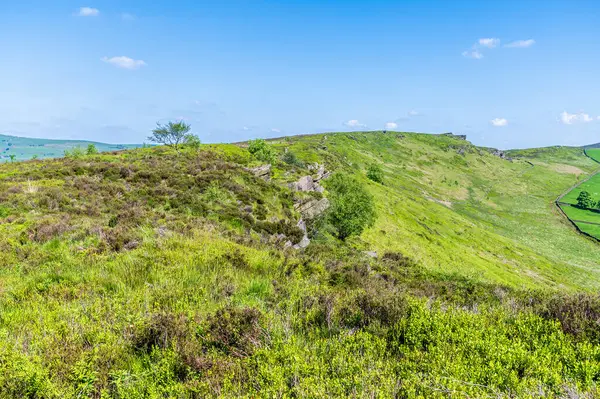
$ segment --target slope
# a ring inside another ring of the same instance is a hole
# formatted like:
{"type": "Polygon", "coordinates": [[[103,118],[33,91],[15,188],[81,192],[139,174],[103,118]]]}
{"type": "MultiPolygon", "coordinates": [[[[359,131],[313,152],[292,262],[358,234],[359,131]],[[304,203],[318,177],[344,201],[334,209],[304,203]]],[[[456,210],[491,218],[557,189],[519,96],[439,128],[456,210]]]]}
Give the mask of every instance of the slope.
{"type": "Polygon", "coordinates": [[[0,176],[0,397],[74,398],[319,397],[558,397],[596,395],[600,374],[600,299],[592,294],[562,292],[561,288],[593,287],[596,281],[595,248],[550,211],[552,190],[563,190],[577,179],[573,168],[590,171],[590,164],[577,149],[543,150],[528,162],[506,161],[456,138],[412,134],[352,133],[282,139],[272,143],[279,151],[268,182],[251,170],[262,163],[242,146],[221,145],[186,148],[179,154],[163,146],[81,157],[1,164],[0,176]],[[294,204],[303,195],[318,197],[323,194],[291,192],[286,183],[312,173],[307,162],[322,161],[330,171],[353,173],[375,197],[379,214],[377,224],[361,236],[342,243],[320,228],[305,250],[286,248],[284,241],[298,242],[302,237],[294,204]],[[366,164],[380,162],[385,170],[385,185],[376,184],[363,177],[366,164]],[[286,148],[305,163],[288,164],[280,159],[286,148]],[[561,254],[551,247],[566,239],[575,249],[561,254]],[[377,249],[377,257],[362,252],[377,249]]]}
{"type": "Polygon", "coordinates": [[[552,205],[559,194],[595,168],[594,162],[585,157],[581,149],[565,147],[512,152],[511,156],[524,158],[509,161],[493,155],[493,151],[476,147],[456,137],[419,134],[370,132],[334,134],[286,138],[273,144],[283,147],[288,146],[308,160],[328,163],[363,176],[369,163],[381,164],[386,174],[385,186],[364,179],[377,199],[380,215],[375,227],[362,236],[364,247],[382,251],[392,249],[409,255],[431,269],[466,274],[472,277],[521,286],[597,287],[600,276],[598,266],[600,247],[577,235],[552,205]]]}

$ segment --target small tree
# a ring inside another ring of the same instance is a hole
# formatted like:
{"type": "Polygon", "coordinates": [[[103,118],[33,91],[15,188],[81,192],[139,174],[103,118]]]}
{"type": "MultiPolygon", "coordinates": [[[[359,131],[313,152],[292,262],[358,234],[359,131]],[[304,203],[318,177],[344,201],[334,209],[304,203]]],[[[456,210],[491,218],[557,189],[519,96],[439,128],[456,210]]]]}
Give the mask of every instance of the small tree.
{"type": "Polygon", "coordinates": [[[299,160],[295,154],[296,153],[294,153],[290,151],[286,151],[281,158],[284,163],[294,166],[302,167],[303,166],[303,162],[299,160]]]}
{"type": "Polygon", "coordinates": [[[98,151],[95,145],[94,144],[90,144],[87,146],[86,153],[88,155],[93,155],[98,154],[98,151]]]}
{"type": "Polygon", "coordinates": [[[254,140],[249,141],[248,151],[258,159],[264,162],[274,163],[275,158],[275,151],[267,144],[265,140],[261,139],[254,140]]]}
{"type": "Polygon", "coordinates": [[[148,137],[148,140],[155,143],[165,145],[173,148],[178,152],[181,144],[185,143],[186,136],[188,136],[192,127],[181,120],[177,122],[168,122],[168,124],[164,125],[157,123],[157,127],[152,131],[152,135],[148,137]]]}
{"type": "Polygon", "coordinates": [[[379,165],[375,164],[370,164],[367,170],[367,177],[371,180],[378,183],[383,184],[384,178],[384,176],[383,171],[379,165]]]}
{"type": "Polygon", "coordinates": [[[362,233],[364,229],[373,225],[376,219],[376,215],[374,201],[372,196],[359,181],[347,174],[334,174],[327,182],[327,188],[330,193],[329,197],[331,204],[328,214],[328,220],[335,229],[337,237],[343,240],[352,235],[358,235],[362,233]]]}
{"type": "Polygon", "coordinates": [[[577,206],[584,209],[590,209],[594,207],[595,203],[589,192],[585,191],[581,191],[577,199],[577,206]]]}
{"type": "Polygon", "coordinates": [[[12,163],[13,161],[14,163],[15,158],[16,160],[16,155],[14,154],[10,154],[9,157],[12,163]]]}

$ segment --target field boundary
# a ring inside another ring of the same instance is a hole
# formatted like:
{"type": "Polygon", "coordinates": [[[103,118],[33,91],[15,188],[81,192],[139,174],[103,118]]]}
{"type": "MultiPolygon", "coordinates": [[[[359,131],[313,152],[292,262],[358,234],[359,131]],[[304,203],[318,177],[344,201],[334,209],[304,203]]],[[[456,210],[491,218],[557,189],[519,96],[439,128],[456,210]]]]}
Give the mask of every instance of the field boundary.
{"type": "MultiPolygon", "coordinates": [[[[573,205],[562,202],[562,200],[567,194],[573,190],[591,179],[595,176],[600,173],[600,168],[586,178],[572,186],[566,191],[559,196],[555,201],[556,206],[565,218],[570,222],[577,232],[589,238],[590,238],[596,242],[600,243],[600,239],[596,237],[581,230],[577,224],[578,221],[571,219],[562,208],[560,204],[571,206],[573,205]]],[[[583,151],[585,156],[597,163],[600,164],[600,161],[593,158],[588,155],[586,150],[584,147],[583,151]]],[[[581,223],[591,224],[596,225],[596,223],[592,223],[579,221],[581,223]]]]}

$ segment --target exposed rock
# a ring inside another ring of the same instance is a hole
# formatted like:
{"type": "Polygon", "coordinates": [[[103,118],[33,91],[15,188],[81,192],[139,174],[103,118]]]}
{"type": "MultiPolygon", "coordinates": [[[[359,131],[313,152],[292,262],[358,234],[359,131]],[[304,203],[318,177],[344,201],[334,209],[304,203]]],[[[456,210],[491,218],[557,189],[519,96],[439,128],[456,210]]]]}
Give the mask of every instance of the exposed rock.
{"type": "Polygon", "coordinates": [[[310,176],[303,176],[296,184],[296,189],[299,191],[313,191],[314,189],[314,182],[312,177],[310,176]]]}
{"type": "Polygon", "coordinates": [[[451,133],[453,132],[450,132],[441,134],[443,136],[447,136],[462,140],[467,140],[467,136],[465,135],[458,135],[451,133]]]}
{"type": "Polygon", "coordinates": [[[301,241],[297,244],[292,247],[295,249],[302,249],[307,247],[310,243],[310,241],[306,234],[304,236],[301,241]]]}
{"type": "Polygon", "coordinates": [[[297,224],[297,227],[302,231],[305,233],[307,232],[306,224],[304,220],[301,218],[297,224]]]}
{"type": "Polygon", "coordinates": [[[293,246],[293,243],[289,240],[284,243],[283,248],[285,249],[289,248],[293,246]]]}
{"type": "Polygon", "coordinates": [[[507,155],[504,151],[496,149],[492,149],[492,155],[496,156],[502,159],[509,160],[507,161],[512,161],[512,158],[508,156],[507,155]]]}
{"type": "Polygon", "coordinates": [[[364,251],[364,254],[372,258],[378,258],[378,256],[377,252],[373,251],[364,251]]]}
{"type": "Polygon", "coordinates": [[[313,199],[303,204],[296,204],[295,206],[296,210],[302,214],[303,218],[308,219],[313,219],[318,216],[322,214],[324,211],[328,209],[330,204],[328,198],[323,198],[320,200],[313,199]]]}
{"type": "Polygon", "coordinates": [[[254,175],[267,181],[269,181],[271,176],[271,164],[267,164],[261,166],[249,169],[248,170],[254,174],[254,175]]]}

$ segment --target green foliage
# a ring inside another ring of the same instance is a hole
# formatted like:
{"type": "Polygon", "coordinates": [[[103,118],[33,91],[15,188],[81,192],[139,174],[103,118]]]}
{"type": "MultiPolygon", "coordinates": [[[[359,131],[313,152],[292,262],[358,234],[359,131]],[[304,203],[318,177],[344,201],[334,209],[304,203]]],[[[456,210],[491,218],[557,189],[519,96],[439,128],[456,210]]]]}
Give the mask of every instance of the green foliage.
{"type": "Polygon", "coordinates": [[[254,157],[261,161],[271,163],[275,162],[276,152],[272,147],[268,145],[266,141],[262,139],[258,139],[249,141],[248,150],[254,157]]]}
{"type": "Polygon", "coordinates": [[[337,237],[343,240],[352,235],[360,235],[364,229],[373,225],[376,218],[375,206],[373,197],[358,180],[348,174],[338,173],[332,176],[327,182],[327,187],[330,193],[330,200],[331,204],[328,214],[328,219],[335,229],[337,237]]]}
{"type": "Polygon", "coordinates": [[[65,150],[64,153],[64,157],[67,158],[78,159],[82,158],[85,154],[85,152],[82,147],[78,146],[74,147],[70,150],[65,150]]]}
{"type": "Polygon", "coordinates": [[[366,176],[371,180],[378,183],[383,184],[384,182],[384,174],[382,169],[381,168],[378,164],[370,164],[367,170],[366,176]]]}
{"type": "Polygon", "coordinates": [[[584,209],[590,209],[594,207],[596,203],[593,199],[589,192],[585,191],[581,191],[578,197],[577,198],[577,206],[584,209]]]}
{"type": "Polygon", "coordinates": [[[286,151],[282,156],[282,161],[289,165],[299,167],[304,167],[304,163],[299,159],[298,158],[294,152],[290,151],[286,151]]]}
{"type": "Polygon", "coordinates": [[[86,155],[91,156],[89,155],[94,155],[98,154],[98,150],[95,144],[88,144],[86,151],[86,155]]]}
{"type": "MultiPolygon", "coordinates": [[[[64,398],[265,397],[425,397],[430,398],[501,397],[596,397],[600,363],[600,296],[583,292],[597,289],[596,267],[599,251],[546,211],[557,193],[573,185],[574,175],[557,172],[548,158],[527,175],[528,166],[517,160],[511,163],[474,149],[465,153],[466,165],[453,163],[455,139],[435,136],[356,133],[292,138],[278,145],[335,173],[322,181],[336,214],[344,232],[357,231],[364,221],[374,218],[373,205],[385,212],[359,239],[342,242],[329,236],[315,239],[301,252],[287,247],[302,237],[293,200],[312,197],[287,190],[288,177],[262,181],[246,169],[253,162],[248,151],[235,145],[205,146],[178,154],[162,146],[88,157],[0,165],[0,397],[64,398]],[[387,185],[362,184],[365,158],[385,162],[387,185]],[[352,170],[354,175],[341,175],[338,170],[352,170]],[[377,256],[363,254],[365,250],[377,250],[377,256]]],[[[596,168],[567,148],[554,154],[588,172],[596,168]]],[[[288,168],[285,172],[299,176],[306,172],[288,168]]]]}
{"type": "Polygon", "coordinates": [[[184,144],[189,148],[196,151],[200,148],[201,144],[201,142],[197,135],[191,134],[187,134],[184,138],[184,144]]]}
{"type": "Polygon", "coordinates": [[[189,135],[191,130],[191,126],[183,121],[174,122],[170,121],[165,125],[158,123],[156,128],[152,131],[152,135],[148,137],[149,141],[171,147],[178,151],[181,145],[185,143],[189,139],[189,135]]]}
{"type": "Polygon", "coordinates": [[[16,155],[14,154],[10,154],[8,155],[12,163],[13,162],[14,162],[16,158],[16,155]]]}

